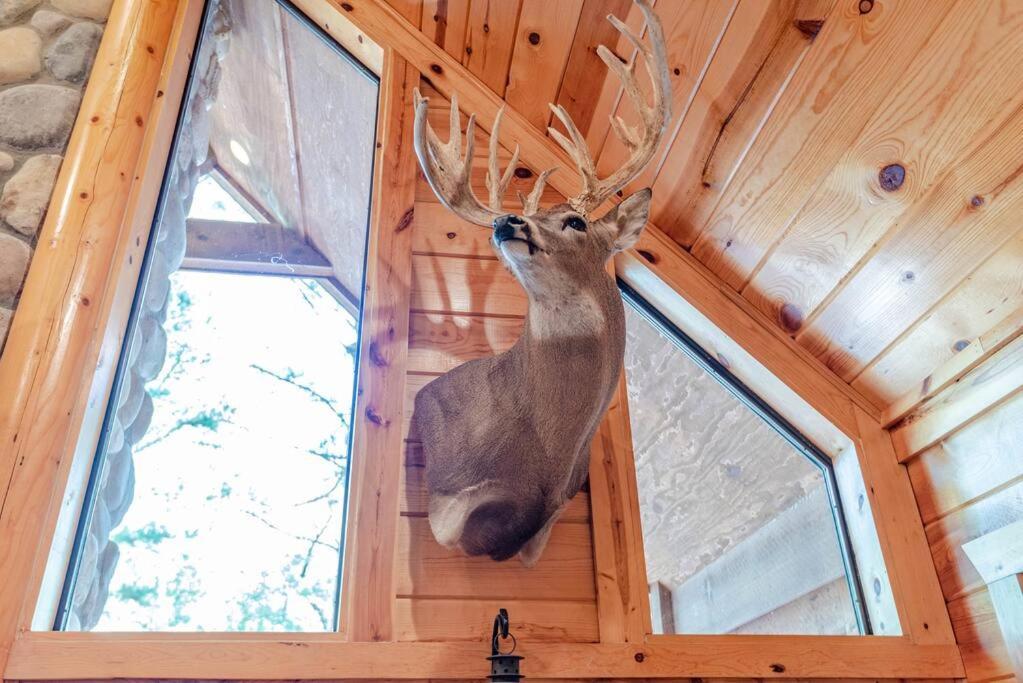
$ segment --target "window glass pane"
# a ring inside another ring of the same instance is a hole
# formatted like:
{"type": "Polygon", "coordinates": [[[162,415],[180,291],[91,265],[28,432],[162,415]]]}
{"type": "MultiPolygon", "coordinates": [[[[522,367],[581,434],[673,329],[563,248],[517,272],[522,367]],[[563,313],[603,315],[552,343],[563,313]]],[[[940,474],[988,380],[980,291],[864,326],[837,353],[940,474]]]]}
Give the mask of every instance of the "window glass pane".
{"type": "Polygon", "coordinates": [[[376,79],[284,6],[272,1],[224,0],[209,3],[199,49],[114,384],[55,627],[70,630],[330,631],[336,628],[352,413],[355,395],[359,327],[378,88],[376,79]],[[331,90],[318,93],[305,86],[314,70],[331,76],[331,90]],[[319,156],[304,157],[303,146],[317,145],[319,156]]]}
{"type": "Polygon", "coordinates": [[[861,630],[829,490],[831,469],[805,455],[684,351],[676,340],[635,308],[627,305],[626,373],[654,633],[858,634],[861,630]]]}

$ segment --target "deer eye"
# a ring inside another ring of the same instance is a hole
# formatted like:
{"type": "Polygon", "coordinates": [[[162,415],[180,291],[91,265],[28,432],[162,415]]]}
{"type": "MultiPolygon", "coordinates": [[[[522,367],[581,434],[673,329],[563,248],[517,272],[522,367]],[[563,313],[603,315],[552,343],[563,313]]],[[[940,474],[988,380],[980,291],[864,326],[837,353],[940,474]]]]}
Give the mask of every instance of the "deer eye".
{"type": "Polygon", "coordinates": [[[578,231],[585,232],[587,228],[587,224],[585,220],[578,216],[571,216],[566,218],[563,224],[563,229],[569,228],[578,231]]]}

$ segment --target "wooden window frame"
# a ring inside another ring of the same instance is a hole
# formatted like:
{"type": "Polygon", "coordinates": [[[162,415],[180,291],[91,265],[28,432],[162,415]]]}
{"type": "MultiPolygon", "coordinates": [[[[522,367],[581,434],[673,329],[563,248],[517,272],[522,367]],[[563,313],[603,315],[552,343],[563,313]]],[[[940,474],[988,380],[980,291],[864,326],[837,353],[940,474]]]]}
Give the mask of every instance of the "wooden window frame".
{"type": "MultiPolygon", "coordinates": [[[[0,667],[5,680],[156,678],[260,680],[277,679],[478,679],[486,669],[484,644],[457,642],[393,642],[394,556],[401,449],[401,419],[407,332],[415,162],[411,150],[411,91],[423,73],[446,95],[457,88],[468,108],[490,122],[501,101],[381,0],[294,0],[295,5],[382,75],[366,282],[360,375],[343,586],[359,586],[345,592],[341,631],[334,633],[78,633],[32,630],[36,602],[64,576],[46,567],[54,534],[71,533],[61,509],[79,507],[157,200],[200,21],[203,0],[115,0],[0,366],[0,496],[0,532],[5,543],[0,565],[0,667]],[[381,53],[358,38],[360,30],[386,49],[381,53]]],[[[958,678],[964,675],[905,471],[875,410],[815,365],[662,235],[652,230],[628,257],[698,309],[855,442],[906,636],[651,636],[624,381],[595,441],[590,472],[600,643],[521,643],[529,675],[538,678],[958,678]]],[[[505,133],[520,140],[527,164],[571,168],[557,149],[515,112],[506,113],[505,133]]],[[[561,171],[551,181],[562,193],[576,184],[572,171],[561,171]]]]}

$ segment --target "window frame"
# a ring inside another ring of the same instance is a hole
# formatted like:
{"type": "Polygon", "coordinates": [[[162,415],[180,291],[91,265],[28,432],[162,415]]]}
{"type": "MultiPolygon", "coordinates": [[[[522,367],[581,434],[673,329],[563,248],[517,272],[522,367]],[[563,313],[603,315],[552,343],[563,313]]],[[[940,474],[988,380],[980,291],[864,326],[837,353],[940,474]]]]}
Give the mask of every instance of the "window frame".
{"type": "MultiPolygon", "coordinates": [[[[31,631],[37,597],[54,588],[45,566],[52,536],[62,533],[60,509],[74,503],[88,458],[75,450],[74,435],[89,440],[96,409],[103,409],[130,301],[125,299],[126,283],[134,283],[154,210],[199,17],[200,0],[118,1],[114,5],[40,238],[0,366],[0,463],[5,481],[0,527],[10,545],[0,564],[0,668],[5,679],[34,680],[139,678],[252,679],[425,678],[478,679],[486,666],[479,642],[395,642],[387,613],[392,582],[394,516],[379,513],[396,504],[400,450],[385,448],[399,438],[404,349],[387,341],[401,336],[407,321],[409,229],[415,182],[415,160],[409,152],[411,85],[424,73],[447,95],[456,87],[483,120],[492,120],[499,104],[457,63],[381,0],[294,0],[297,7],[370,64],[381,63],[380,163],[374,195],[367,276],[378,299],[365,305],[363,343],[372,343],[381,362],[362,383],[367,409],[356,414],[371,425],[357,447],[384,457],[353,462],[344,580],[361,586],[347,601],[341,632],[322,634],[179,634],[59,633],[31,631]],[[357,40],[361,31],[389,47],[379,52],[357,40]]],[[[635,595],[643,549],[635,553],[634,476],[629,478],[627,403],[613,404],[593,453],[594,537],[601,643],[522,643],[531,676],[550,678],[960,678],[964,673],[929,556],[909,482],[875,411],[854,402],[730,295],[718,289],[686,255],[648,235],[626,258],[651,262],[649,272],[677,295],[689,298],[740,345],[750,350],[799,395],[832,420],[856,444],[856,466],[871,489],[871,504],[907,634],[900,637],[646,636],[642,627],[646,585],[635,595]]],[[[524,159],[559,157],[540,135],[522,137],[524,159]]],[[[557,190],[566,182],[559,173],[550,180],[557,190]]],[[[510,111],[505,120],[525,130],[510,111]]]]}
{"type": "MultiPolygon", "coordinates": [[[[91,461],[73,535],[67,542],[71,549],[57,553],[60,558],[67,554],[65,578],[55,602],[52,631],[65,632],[70,614],[94,509],[97,481],[108,456],[106,446],[110,431],[108,426],[117,408],[113,399],[121,392],[128,361],[128,340],[138,324],[140,311],[150,275],[166,200],[172,168],[176,162],[181,129],[185,121],[188,98],[193,88],[198,64],[193,58],[190,62],[175,126],[175,132],[168,150],[161,185],[137,280],[134,285],[128,317],[121,337],[125,342],[117,355],[116,366],[100,420],[99,436],[91,461]]],[[[273,264],[245,263],[237,267],[219,268],[215,265],[194,264],[187,255],[178,271],[221,272],[255,276],[312,279],[318,280],[326,292],[355,319],[357,340],[355,374],[351,413],[354,417],[359,389],[359,372],[361,361],[363,316],[356,296],[351,293],[326,269],[319,267],[308,268],[299,263],[297,267],[277,268],[273,264]]],[[[278,7],[289,14],[340,57],[378,87],[377,114],[379,119],[380,78],[287,0],[273,0],[278,7]]],[[[237,186],[217,165],[213,164],[209,171],[200,174],[200,179],[207,174],[251,216],[254,226],[271,220],[264,211],[237,186]]],[[[342,507],[339,558],[332,610],[334,631],[338,630],[342,598],[343,559],[351,466],[346,468],[342,507]]],[[[215,3],[206,2],[202,4],[202,15],[195,38],[194,54],[199,54],[201,42],[213,21],[215,3]]],[[[363,253],[363,290],[369,253],[370,216],[367,215],[366,238],[363,253]]],[[[353,456],[354,428],[348,435],[348,460],[353,456]]],[[[287,226],[276,225],[276,230],[289,230],[287,226]]],[[[373,175],[374,154],[370,170],[373,175]]],[[[314,248],[307,247],[315,257],[314,248]]],[[[371,182],[371,197],[375,189],[371,182]]],[[[186,218],[186,226],[192,219],[186,218]]]]}
{"type": "Polygon", "coordinates": [[[833,518],[853,610],[860,636],[872,634],[870,620],[863,601],[863,592],[838,487],[835,469],[831,459],[790,422],[733,373],[717,358],[708,352],[624,280],[617,277],[617,283],[626,306],[630,306],[650,325],[668,339],[693,362],[723,387],[741,403],[774,430],[797,452],[822,472],[830,510],[833,518]]]}

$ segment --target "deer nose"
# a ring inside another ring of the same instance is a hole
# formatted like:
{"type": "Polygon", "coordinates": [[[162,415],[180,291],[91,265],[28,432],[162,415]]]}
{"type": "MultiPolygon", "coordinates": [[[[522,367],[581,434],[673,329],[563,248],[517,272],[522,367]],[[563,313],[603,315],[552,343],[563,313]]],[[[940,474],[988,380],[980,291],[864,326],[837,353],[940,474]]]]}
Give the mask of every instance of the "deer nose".
{"type": "Polygon", "coordinates": [[[494,236],[495,240],[499,243],[515,236],[516,228],[525,224],[524,220],[517,216],[512,214],[508,214],[495,219],[493,225],[495,231],[494,236]]]}

